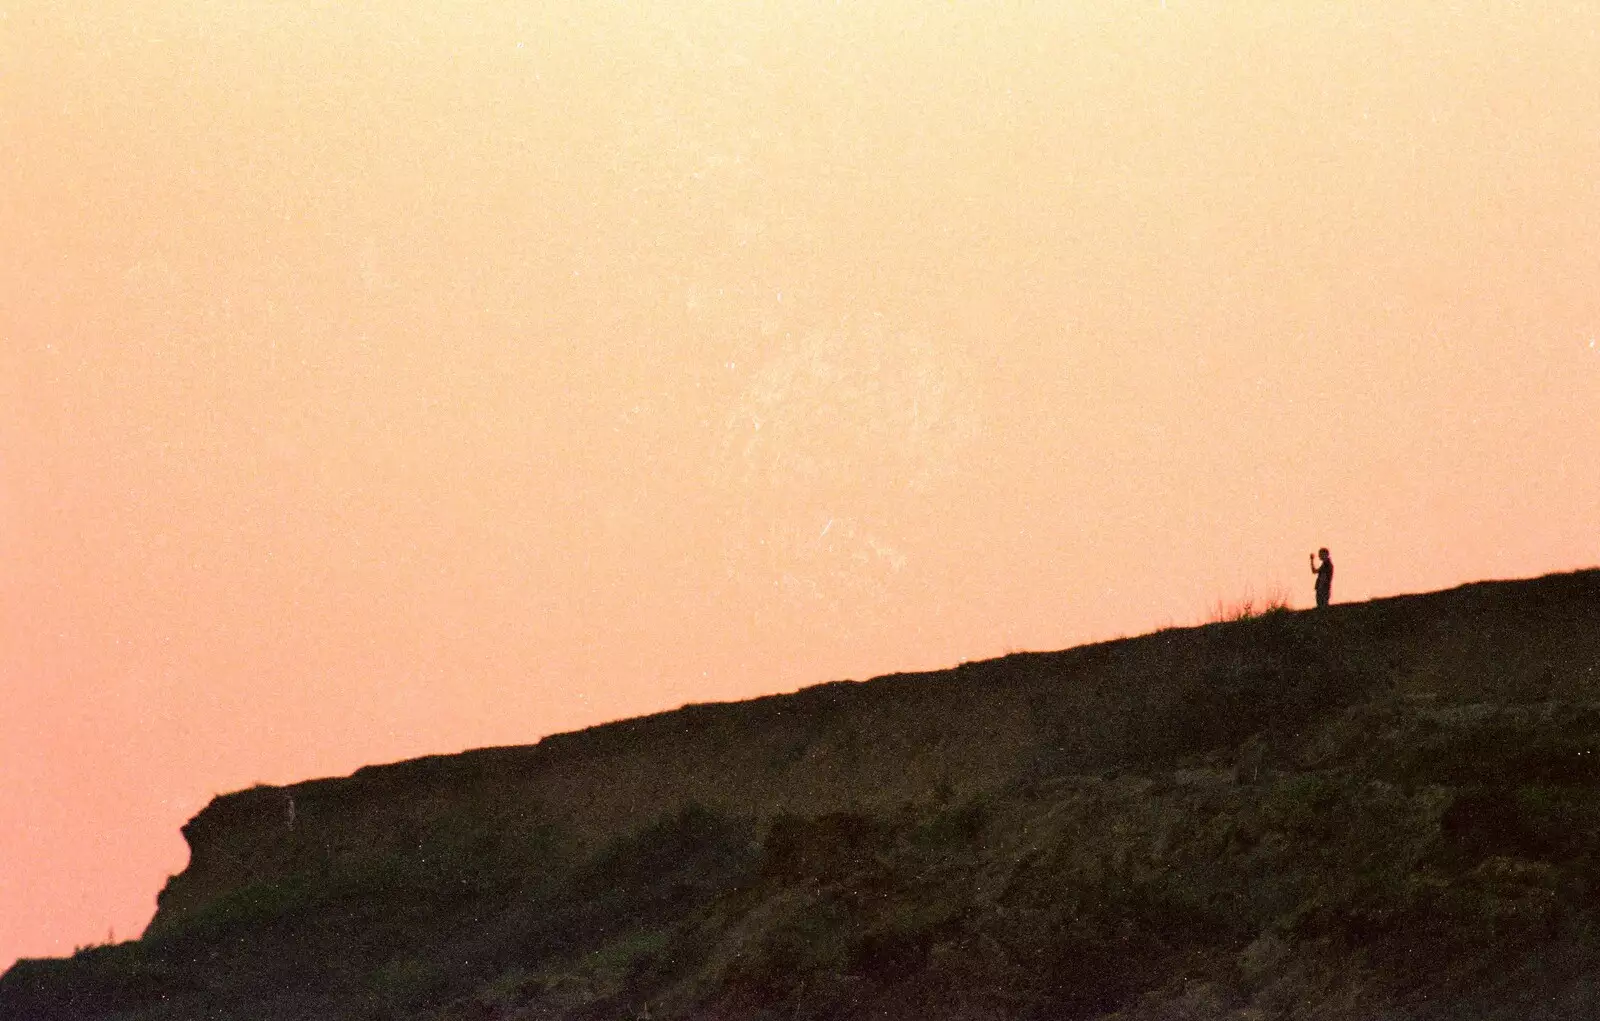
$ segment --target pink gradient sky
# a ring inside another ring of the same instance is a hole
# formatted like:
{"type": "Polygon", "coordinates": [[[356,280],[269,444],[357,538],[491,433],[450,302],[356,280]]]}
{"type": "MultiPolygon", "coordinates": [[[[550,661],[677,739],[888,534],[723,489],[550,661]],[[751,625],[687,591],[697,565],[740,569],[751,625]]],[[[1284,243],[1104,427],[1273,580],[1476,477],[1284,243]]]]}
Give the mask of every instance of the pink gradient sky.
{"type": "Polygon", "coordinates": [[[1309,604],[1308,550],[1333,547],[1340,600],[1588,566],[1600,555],[1600,9],[1575,4],[1205,3],[732,3],[362,3],[0,0],[0,965],[141,931],[162,881],[187,861],[178,826],[217,792],[350,771],[366,763],[536,738],[620,716],[1200,622],[1216,600],[1279,589],[1309,604]]]}

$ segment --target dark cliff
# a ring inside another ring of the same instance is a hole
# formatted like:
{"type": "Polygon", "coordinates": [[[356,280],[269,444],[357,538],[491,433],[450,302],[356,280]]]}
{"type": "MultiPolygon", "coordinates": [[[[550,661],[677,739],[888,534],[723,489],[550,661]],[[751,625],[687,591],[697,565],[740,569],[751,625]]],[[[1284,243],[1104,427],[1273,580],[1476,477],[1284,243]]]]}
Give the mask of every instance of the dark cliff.
{"type": "Polygon", "coordinates": [[[1600,1015],[1600,573],[1597,570],[1238,621],[723,705],[696,706],[541,741],[364,769],[348,776],[219,797],[185,827],[192,861],[162,892],[157,916],[142,940],[14,966],[0,981],[0,1018],[334,1018],[1573,1018],[1600,1015]]]}

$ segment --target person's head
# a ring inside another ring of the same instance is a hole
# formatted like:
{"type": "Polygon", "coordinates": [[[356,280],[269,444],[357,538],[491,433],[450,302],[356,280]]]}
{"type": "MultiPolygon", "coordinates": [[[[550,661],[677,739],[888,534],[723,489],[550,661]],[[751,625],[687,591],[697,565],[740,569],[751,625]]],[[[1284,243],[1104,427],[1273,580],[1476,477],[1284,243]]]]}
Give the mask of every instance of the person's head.
{"type": "Polygon", "coordinates": [[[1325,560],[1329,559],[1330,554],[1328,548],[1325,547],[1318,550],[1318,555],[1320,559],[1325,560]]]}

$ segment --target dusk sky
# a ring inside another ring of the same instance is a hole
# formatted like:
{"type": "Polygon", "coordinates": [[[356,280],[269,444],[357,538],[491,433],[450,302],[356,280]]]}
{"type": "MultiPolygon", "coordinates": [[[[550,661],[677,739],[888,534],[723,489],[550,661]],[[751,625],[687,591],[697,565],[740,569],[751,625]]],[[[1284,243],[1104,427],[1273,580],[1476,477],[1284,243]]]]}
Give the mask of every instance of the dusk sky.
{"type": "Polygon", "coordinates": [[[1217,601],[1279,593],[1310,606],[1309,551],[1333,549],[1335,602],[1590,566],[1600,560],[1600,8],[1588,3],[825,2],[0,0],[0,964],[139,933],[187,852],[178,828],[216,793],[544,735],[641,713],[1200,623],[1217,601]]]}

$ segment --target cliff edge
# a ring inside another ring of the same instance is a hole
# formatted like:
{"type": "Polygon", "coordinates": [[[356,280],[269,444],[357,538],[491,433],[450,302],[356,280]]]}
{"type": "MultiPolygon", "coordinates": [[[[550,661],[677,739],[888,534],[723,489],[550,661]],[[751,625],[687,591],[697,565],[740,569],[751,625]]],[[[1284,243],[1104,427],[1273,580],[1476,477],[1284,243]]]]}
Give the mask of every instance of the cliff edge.
{"type": "Polygon", "coordinates": [[[699,705],[516,746],[365,768],[352,775],[220,796],[184,827],[192,860],[161,892],[157,915],[141,940],[17,965],[0,978],[0,1019],[46,1019],[929,1018],[1577,1018],[1600,1012],[1600,571],[1594,570],[1216,624],[729,704],[699,705]]]}

